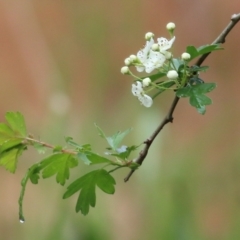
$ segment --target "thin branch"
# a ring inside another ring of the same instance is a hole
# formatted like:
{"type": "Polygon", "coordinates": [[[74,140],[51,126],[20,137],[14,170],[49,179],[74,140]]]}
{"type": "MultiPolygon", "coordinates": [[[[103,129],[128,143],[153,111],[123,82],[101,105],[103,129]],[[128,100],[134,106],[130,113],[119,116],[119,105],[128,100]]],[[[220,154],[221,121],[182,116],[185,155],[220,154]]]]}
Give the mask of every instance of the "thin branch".
{"type": "MultiPolygon", "coordinates": [[[[172,123],[173,121],[173,114],[176,107],[178,103],[179,99],[176,95],[173,101],[167,114],[161,123],[148,139],[144,141],[145,146],[143,150],[140,152],[138,157],[135,162],[141,165],[146,157],[148,153],[148,151],[151,145],[158,134],[160,133],[164,126],[170,122],[172,123]]],[[[218,37],[214,40],[212,44],[216,44],[225,43],[226,36],[227,36],[232,29],[237,23],[240,19],[240,13],[232,15],[231,20],[230,22],[218,37]]],[[[211,53],[207,53],[207,54],[202,55],[197,61],[195,65],[200,66],[208,56],[211,53]]],[[[135,170],[131,170],[124,180],[126,183],[130,178],[135,170]]]]}

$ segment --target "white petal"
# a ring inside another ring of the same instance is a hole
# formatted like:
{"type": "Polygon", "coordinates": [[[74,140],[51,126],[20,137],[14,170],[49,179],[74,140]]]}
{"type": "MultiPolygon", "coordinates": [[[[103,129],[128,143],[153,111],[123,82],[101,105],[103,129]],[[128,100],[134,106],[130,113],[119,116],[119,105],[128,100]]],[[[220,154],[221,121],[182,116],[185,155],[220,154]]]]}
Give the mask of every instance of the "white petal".
{"type": "Polygon", "coordinates": [[[149,73],[153,71],[153,70],[162,66],[166,59],[164,55],[159,52],[151,51],[150,52],[149,57],[147,61],[146,61],[144,65],[146,69],[146,72],[149,73]]]}
{"type": "Polygon", "coordinates": [[[136,85],[134,84],[132,84],[132,93],[134,96],[138,96],[141,95],[142,91],[143,93],[142,83],[138,81],[137,80],[136,85]]]}
{"type": "Polygon", "coordinates": [[[151,37],[150,41],[147,41],[145,47],[137,53],[137,56],[142,63],[144,63],[147,59],[147,57],[152,45],[154,44],[154,41],[151,37]]]}
{"type": "Polygon", "coordinates": [[[151,107],[151,106],[153,103],[153,101],[151,97],[145,94],[138,97],[138,98],[141,103],[146,107],[151,107]]]}
{"type": "Polygon", "coordinates": [[[163,37],[157,39],[160,49],[160,52],[165,51],[171,48],[172,45],[175,40],[175,37],[174,37],[169,41],[165,38],[161,38],[163,37]]]}
{"type": "Polygon", "coordinates": [[[143,72],[145,68],[144,66],[136,66],[137,71],[139,72],[143,72]]]}
{"type": "Polygon", "coordinates": [[[155,68],[154,62],[150,60],[148,60],[145,65],[145,70],[147,73],[151,73],[155,68]]]}

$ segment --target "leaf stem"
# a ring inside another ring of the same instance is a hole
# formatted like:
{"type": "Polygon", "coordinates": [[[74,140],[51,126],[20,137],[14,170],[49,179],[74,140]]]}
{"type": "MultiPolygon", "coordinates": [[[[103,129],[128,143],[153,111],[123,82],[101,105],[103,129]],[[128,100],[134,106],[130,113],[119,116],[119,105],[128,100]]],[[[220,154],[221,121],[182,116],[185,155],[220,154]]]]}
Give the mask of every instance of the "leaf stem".
{"type": "MultiPolygon", "coordinates": [[[[25,140],[31,144],[31,145],[35,143],[37,143],[43,146],[44,147],[52,149],[55,149],[55,146],[52,145],[42,141],[29,137],[25,137],[24,140],[25,140]]],[[[67,149],[62,149],[58,151],[61,151],[59,152],[71,154],[73,155],[76,155],[77,153],[78,152],[67,149]]]]}

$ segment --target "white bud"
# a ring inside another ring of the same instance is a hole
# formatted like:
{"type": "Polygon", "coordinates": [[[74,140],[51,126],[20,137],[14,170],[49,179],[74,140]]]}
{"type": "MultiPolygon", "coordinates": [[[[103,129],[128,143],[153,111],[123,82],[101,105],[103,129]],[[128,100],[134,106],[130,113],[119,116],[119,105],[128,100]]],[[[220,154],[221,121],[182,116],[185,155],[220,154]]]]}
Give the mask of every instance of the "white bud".
{"type": "Polygon", "coordinates": [[[188,53],[184,52],[181,56],[182,59],[185,60],[189,60],[191,57],[192,56],[188,53]]]}
{"type": "Polygon", "coordinates": [[[175,25],[174,23],[170,22],[166,25],[167,30],[172,31],[174,30],[176,26],[175,25]]]}
{"type": "Polygon", "coordinates": [[[167,60],[171,59],[172,57],[172,53],[166,51],[164,54],[167,60]]]}
{"type": "Polygon", "coordinates": [[[129,74],[130,70],[129,72],[129,67],[127,66],[125,66],[121,68],[121,73],[124,74],[129,74]]]}
{"type": "Polygon", "coordinates": [[[156,43],[154,43],[151,47],[152,50],[154,51],[158,51],[159,49],[159,45],[156,43]]]}
{"type": "Polygon", "coordinates": [[[149,78],[145,78],[142,80],[142,84],[144,88],[145,87],[149,86],[150,82],[151,84],[151,79],[149,78]]]}
{"type": "Polygon", "coordinates": [[[132,63],[133,62],[137,60],[137,56],[135,55],[130,55],[130,57],[129,57],[132,63]]]}
{"type": "Polygon", "coordinates": [[[154,37],[154,34],[151,32],[149,32],[145,34],[145,39],[148,40],[149,40],[154,37]]]}
{"type": "Polygon", "coordinates": [[[131,60],[130,58],[126,58],[124,61],[124,62],[128,67],[130,65],[132,61],[131,60]]]}
{"type": "Polygon", "coordinates": [[[169,70],[171,71],[168,71],[167,76],[169,79],[175,79],[179,76],[178,75],[177,71],[173,70],[169,70]]]}

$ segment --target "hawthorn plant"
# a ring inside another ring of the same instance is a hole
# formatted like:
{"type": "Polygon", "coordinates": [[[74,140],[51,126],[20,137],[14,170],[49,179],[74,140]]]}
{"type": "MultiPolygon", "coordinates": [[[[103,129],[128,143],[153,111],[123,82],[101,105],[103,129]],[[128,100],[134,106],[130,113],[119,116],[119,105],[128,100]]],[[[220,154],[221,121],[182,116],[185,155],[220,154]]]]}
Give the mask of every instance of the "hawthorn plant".
{"type": "Polygon", "coordinates": [[[116,181],[113,176],[113,172],[122,168],[129,168],[130,172],[123,181],[128,181],[132,174],[139,168],[146,157],[150,147],[156,137],[166,124],[173,121],[173,114],[178,102],[182,98],[188,98],[190,105],[194,107],[200,114],[205,114],[206,110],[206,106],[212,104],[212,101],[206,94],[215,89],[216,83],[206,81],[200,78],[200,74],[208,69],[208,66],[201,66],[204,61],[209,54],[214,51],[223,49],[221,45],[224,43],[227,35],[240,19],[240,14],[235,14],[231,17],[231,21],[223,31],[212,44],[197,47],[188,45],[180,57],[175,57],[171,49],[177,37],[174,35],[175,23],[168,23],[166,27],[170,35],[170,40],[162,37],[154,39],[154,34],[149,32],[145,34],[146,43],[144,48],[126,58],[124,62],[126,64],[121,69],[122,74],[133,76],[132,93],[140,102],[144,107],[148,108],[152,106],[155,98],[166,91],[172,91],[174,95],[173,101],[166,116],[152,134],[143,142],[127,146],[122,143],[125,137],[130,133],[131,129],[123,131],[119,131],[109,137],[99,126],[95,124],[96,130],[101,138],[109,145],[102,155],[97,154],[94,150],[92,145],[76,143],[72,137],[65,137],[65,146],[52,145],[35,138],[28,132],[23,115],[19,112],[7,112],[5,116],[6,122],[0,124],[0,165],[10,172],[15,174],[19,157],[31,147],[35,148],[37,152],[44,153],[46,149],[51,149],[52,153],[40,161],[30,166],[21,182],[21,190],[19,200],[19,219],[22,224],[25,220],[23,212],[23,201],[27,183],[37,184],[40,179],[45,179],[54,176],[58,184],[64,186],[69,178],[71,169],[78,167],[79,163],[88,165],[90,169],[88,173],[78,178],[69,184],[62,198],[66,199],[77,193],[78,197],[75,209],[77,213],[79,211],[84,215],[88,214],[90,207],[95,207],[96,203],[96,186],[104,192],[108,194],[114,194],[116,181]],[[138,76],[129,69],[132,67],[136,68],[136,71],[144,75],[138,76]],[[130,155],[135,151],[139,151],[138,157],[134,159],[130,155]],[[100,166],[97,169],[91,170],[94,165],[100,166]],[[197,58],[196,63],[191,62],[197,58]]]}

